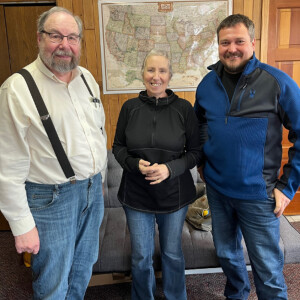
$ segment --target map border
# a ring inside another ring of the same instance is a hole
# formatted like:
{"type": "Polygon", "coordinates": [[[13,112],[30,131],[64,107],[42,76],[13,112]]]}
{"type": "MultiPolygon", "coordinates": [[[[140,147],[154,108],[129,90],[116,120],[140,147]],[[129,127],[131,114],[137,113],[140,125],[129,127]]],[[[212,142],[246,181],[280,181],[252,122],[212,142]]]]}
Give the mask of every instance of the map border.
{"type": "MultiPolygon", "coordinates": [[[[150,3],[152,4],[162,2],[168,2],[166,3],[175,2],[184,2],[188,3],[203,2],[208,2],[212,3],[221,2],[227,2],[227,9],[228,7],[227,15],[232,14],[232,0],[214,0],[210,1],[206,0],[179,0],[167,1],[165,0],[161,1],[145,0],[141,1],[113,0],[98,0],[99,22],[100,35],[101,57],[102,76],[103,86],[103,91],[102,89],[103,94],[121,94],[138,93],[142,90],[139,88],[125,88],[121,87],[112,89],[107,88],[107,81],[108,83],[107,75],[108,71],[107,70],[107,66],[105,52],[107,51],[104,40],[105,32],[104,26],[102,22],[103,18],[102,13],[102,5],[115,4],[122,4],[130,6],[137,4],[150,3]]],[[[184,86],[180,88],[176,88],[172,86],[170,88],[174,91],[195,91],[196,86],[184,86]]],[[[217,54],[217,48],[216,50],[217,54]]]]}

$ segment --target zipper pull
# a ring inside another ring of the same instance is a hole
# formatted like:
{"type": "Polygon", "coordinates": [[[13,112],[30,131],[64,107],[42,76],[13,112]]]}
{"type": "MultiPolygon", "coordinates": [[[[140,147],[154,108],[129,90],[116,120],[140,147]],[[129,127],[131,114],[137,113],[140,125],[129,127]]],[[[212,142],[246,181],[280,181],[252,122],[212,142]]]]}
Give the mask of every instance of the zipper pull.
{"type": "Polygon", "coordinates": [[[247,86],[247,81],[242,88],[243,89],[245,89],[247,86]]]}
{"type": "Polygon", "coordinates": [[[226,116],[225,119],[225,124],[229,123],[228,122],[228,116],[226,116]]]}

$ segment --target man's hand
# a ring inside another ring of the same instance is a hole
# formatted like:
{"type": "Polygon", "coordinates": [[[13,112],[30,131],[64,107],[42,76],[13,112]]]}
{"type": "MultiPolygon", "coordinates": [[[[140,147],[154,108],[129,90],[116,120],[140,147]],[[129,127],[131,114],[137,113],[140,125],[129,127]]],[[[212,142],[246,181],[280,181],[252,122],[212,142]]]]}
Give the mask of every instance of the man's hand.
{"type": "Polygon", "coordinates": [[[18,253],[21,254],[22,252],[26,252],[34,254],[38,254],[40,246],[40,242],[37,228],[35,226],[33,229],[26,233],[18,236],[15,236],[15,246],[18,253]]]}
{"type": "Polygon", "coordinates": [[[276,208],[275,206],[274,214],[277,216],[275,217],[279,217],[281,216],[285,209],[289,204],[291,200],[284,195],[281,191],[276,188],[275,188],[273,192],[274,192],[275,199],[276,203],[276,208]]]}

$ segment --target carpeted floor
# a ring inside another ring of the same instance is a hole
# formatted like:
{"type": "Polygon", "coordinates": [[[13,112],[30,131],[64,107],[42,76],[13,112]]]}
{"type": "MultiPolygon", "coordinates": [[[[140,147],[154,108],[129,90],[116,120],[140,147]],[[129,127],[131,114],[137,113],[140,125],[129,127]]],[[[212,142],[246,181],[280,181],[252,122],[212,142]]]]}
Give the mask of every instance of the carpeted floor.
{"type": "MultiPolygon", "coordinates": [[[[16,254],[14,247],[14,240],[10,232],[0,231],[0,300],[30,300],[32,295],[31,280],[31,274],[30,269],[25,267],[22,263],[22,257],[16,254]]],[[[224,299],[223,292],[225,281],[225,276],[221,273],[216,274],[188,275],[186,277],[188,300],[219,300],[224,299]]],[[[123,283],[112,285],[89,287],[86,294],[85,300],[130,300],[130,283],[123,283]]],[[[285,277],[288,289],[289,300],[300,300],[300,264],[291,264],[285,265],[284,270],[285,277]]],[[[160,300],[164,299],[162,291],[162,287],[161,280],[157,280],[157,294],[156,299],[160,300]]],[[[249,276],[251,283],[251,292],[249,300],[257,299],[253,282],[253,278],[250,271],[249,276]]],[[[291,224],[300,232],[300,222],[295,222],[291,224]]]]}

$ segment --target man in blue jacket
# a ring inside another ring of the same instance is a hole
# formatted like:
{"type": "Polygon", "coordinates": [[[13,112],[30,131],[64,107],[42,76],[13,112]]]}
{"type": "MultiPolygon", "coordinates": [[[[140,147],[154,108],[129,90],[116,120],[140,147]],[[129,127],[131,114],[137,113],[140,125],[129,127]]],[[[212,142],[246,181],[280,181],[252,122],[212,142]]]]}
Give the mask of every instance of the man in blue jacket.
{"type": "Polygon", "coordinates": [[[279,229],[279,218],[296,193],[300,182],[300,92],[299,87],[289,76],[277,69],[262,63],[255,56],[255,43],[254,24],[248,17],[237,14],[228,17],[222,21],[217,30],[219,55],[220,60],[208,68],[212,71],[206,75],[197,88],[195,109],[199,122],[203,144],[204,161],[199,171],[203,173],[207,186],[207,194],[212,214],[214,242],[219,260],[227,279],[224,295],[229,299],[247,299],[250,291],[250,286],[241,244],[242,234],[246,244],[252,267],[258,299],[287,299],[287,290],[283,275],[284,258],[279,245],[280,234],[279,229]],[[283,175],[278,178],[282,156],[282,125],[289,130],[289,139],[293,144],[289,151],[289,161],[284,167],[283,175]]]}

